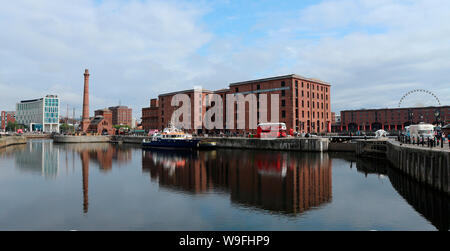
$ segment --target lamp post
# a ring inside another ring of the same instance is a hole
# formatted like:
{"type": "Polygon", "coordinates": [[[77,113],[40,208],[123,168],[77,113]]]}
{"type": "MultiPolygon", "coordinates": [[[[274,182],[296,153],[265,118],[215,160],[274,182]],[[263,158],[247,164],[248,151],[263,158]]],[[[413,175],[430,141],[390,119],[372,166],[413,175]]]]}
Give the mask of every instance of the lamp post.
{"type": "Polygon", "coordinates": [[[414,114],[412,110],[409,110],[408,112],[409,118],[409,122],[411,126],[413,123],[413,116],[414,114]]]}
{"type": "Polygon", "coordinates": [[[434,114],[435,116],[436,127],[437,125],[438,127],[438,119],[440,115],[440,114],[439,110],[436,110],[434,114]]]}

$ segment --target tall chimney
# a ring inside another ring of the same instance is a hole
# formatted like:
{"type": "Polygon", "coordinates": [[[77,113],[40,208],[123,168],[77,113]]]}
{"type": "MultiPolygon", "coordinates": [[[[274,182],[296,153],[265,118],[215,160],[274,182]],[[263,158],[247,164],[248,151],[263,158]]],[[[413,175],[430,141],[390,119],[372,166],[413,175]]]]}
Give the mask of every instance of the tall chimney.
{"type": "Polygon", "coordinates": [[[90,123],[89,116],[89,77],[90,75],[88,69],[85,69],[84,78],[84,85],[83,104],[83,108],[82,117],[81,128],[83,132],[86,132],[88,128],[90,123]]]}

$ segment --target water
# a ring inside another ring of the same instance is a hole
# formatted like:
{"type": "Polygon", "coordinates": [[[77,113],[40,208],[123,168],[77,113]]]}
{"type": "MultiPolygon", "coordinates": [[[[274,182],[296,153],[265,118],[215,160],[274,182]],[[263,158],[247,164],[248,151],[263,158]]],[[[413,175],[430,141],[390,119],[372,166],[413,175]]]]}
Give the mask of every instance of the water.
{"type": "Polygon", "coordinates": [[[144,151],[135,146],[103,144],[55,144],[47,140],[36,140],[20,146],[13,146],[0,150],[0,230],[438,230],[449,230],[449,198],[417,183],[388,167],[388,163],[357,159],[352,154],[310,154],[291,152],[236,150],[223,149],[212,151],[144,151]]]}

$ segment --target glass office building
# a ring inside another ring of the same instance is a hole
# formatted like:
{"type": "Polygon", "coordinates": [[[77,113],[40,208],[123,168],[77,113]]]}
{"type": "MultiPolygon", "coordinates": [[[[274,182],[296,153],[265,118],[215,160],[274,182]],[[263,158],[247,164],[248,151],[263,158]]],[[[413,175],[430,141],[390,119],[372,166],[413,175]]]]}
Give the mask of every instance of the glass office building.
{"type": "Polygon", "coordinates": [[[30,100],[26,100],[22,101],[16,105],[16,120],[18,124],[22,124],[28,126],[30,131],[40,131],[49,133],[54,132],[59,132],[60,103],[60,101],[57,95],[48,95],[43,98],[30,100]]]}

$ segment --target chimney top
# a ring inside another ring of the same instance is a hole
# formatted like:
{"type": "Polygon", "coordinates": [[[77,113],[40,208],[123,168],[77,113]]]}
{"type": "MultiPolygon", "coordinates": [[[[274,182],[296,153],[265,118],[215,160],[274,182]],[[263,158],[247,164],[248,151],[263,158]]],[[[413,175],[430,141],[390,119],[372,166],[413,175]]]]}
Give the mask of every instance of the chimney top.
{"type": "Polygon", "coordinates": [[[87,69],[85,69],[85,74],[89,74],[89,70],[87,69]]]}

